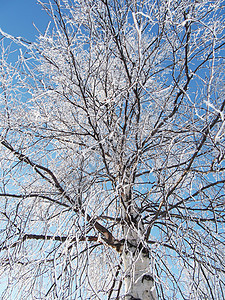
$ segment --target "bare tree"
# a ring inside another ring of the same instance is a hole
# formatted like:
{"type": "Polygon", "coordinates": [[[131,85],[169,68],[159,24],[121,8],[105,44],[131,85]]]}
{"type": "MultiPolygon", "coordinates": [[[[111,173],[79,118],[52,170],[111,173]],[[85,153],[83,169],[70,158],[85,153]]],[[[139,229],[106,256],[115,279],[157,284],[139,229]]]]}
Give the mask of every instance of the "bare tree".
{"type": "Polygon", "coordinates": [[[0,196],[1,228],[1,279],[6,278],[3,299],[43,299],[154,299],[225,299],[224,226],[225,141],[224,34],[224,1],[186,0],[173,1],[165,0],[148,0],[142,1],[126,0],[52,0],[48,3],[38,1],[53,20],[46,30],[34,44],[3,33],[1,52],[1,111],[1,175],[0,196]],[[11,51],[7,41],[7,36],[22,49],[16,63],[10,63],[11,51]]]}

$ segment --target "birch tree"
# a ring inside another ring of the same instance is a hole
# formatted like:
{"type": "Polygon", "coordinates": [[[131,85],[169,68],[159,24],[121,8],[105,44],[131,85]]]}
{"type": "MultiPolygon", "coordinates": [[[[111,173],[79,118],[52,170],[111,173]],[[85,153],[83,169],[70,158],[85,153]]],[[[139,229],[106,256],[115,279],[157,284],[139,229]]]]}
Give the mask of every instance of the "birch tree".
{"type": "Polygon", "coordinates": [[[224,113],[225,99],[224,76],[224,1],[186,0],[173,1],[165,0],[51,0],[40,4],[51,20],[45,32],[38,32],[37,40],[33,43],[1,31],[2,39],[0,67],[0,110],[1,134],[0,161],[1,167],[0,200],[1,236],[0,243],[2,299],[123,299],[127,300],[186,299],[224,299],[225,270],[224,259],[224,241],[225,125],[224,113]],[[17,61],[12,63],[11,56],[13,51],[8,41],[18,48],[17,61]]]}

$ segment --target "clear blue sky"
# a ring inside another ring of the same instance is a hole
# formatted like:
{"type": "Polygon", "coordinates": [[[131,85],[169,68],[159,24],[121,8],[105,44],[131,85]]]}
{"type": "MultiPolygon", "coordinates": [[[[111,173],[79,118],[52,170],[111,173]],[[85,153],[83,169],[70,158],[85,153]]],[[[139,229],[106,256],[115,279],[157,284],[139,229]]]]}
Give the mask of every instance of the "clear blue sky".
{"type": "Polygon", "coordinates": [[[49,19],[47,15],[43,10],[41,6],[37,4],[37,0],[0,0],[0,28],[4,31],[12,35],[16,36],[20,36],[30,41],[34,41],[36,36],[38,35],[37,31],[33,25],[33,23],[39,28],[42,33],[47,26],[49,19]]]}
{"type": "MultiPolygon", "coordinates": [[[[47,14],[43,11],[41,6],[37,4],[37,0],[0,0],[0,28],[5,32],[11,35],[16,36],[20,36],[30,41],[35,41],[36,37],[34,37],[39,35],[36,29],[33,25],[33,22],[38,29],[43,33],[50,19],[47,14]]],[[[7,274],[4,279],[4,275],[0,279],[0,299],[3,292],[7,285],[7,274]]],[[[15,293],[13,293],[10,299],[16,299],[15,293]]]]}

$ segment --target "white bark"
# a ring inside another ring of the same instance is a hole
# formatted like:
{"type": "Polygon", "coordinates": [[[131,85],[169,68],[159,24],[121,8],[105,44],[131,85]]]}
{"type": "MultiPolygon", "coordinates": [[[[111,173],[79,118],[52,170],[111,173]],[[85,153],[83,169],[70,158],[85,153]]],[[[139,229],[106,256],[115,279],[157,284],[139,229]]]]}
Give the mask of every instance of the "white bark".
{"type": "Polygon", "coordinates": [[[125,286],[125,300],[157,300],[154,279],[150,270],[150,265],[151,263],[148,249],[144,248],[141,243],[137,245],[138,239],[138,235],[134,232],[128,231],[127,236],[127,241],[124,246],[123,253],[122,257],[124,266],[125,276],[124,282],[125,286]]]}
{"type": "Polygon", "coordinates": [[[128,252],[123,254],[123,259],[125,270],[125,281],[124,279],[125,287],[125,300],[156,300],[157,298],[155,289],[154,280],[151,274],[147,270],[150,262],[149,258],[144,255],[146,254],[141,253],[134,263],[133,258],[134,260],[133,254],[128,252]]]}

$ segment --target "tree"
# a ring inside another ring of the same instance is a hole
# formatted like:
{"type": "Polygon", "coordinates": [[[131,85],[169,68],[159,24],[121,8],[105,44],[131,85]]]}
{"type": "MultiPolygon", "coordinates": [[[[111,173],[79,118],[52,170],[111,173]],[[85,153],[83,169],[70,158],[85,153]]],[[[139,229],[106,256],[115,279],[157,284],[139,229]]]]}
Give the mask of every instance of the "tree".
{"type": "Polygon", "coordinates": [[[1,32],[4,37],[1,49],[1,180],[0,202],[1,220],[1,278],[7,278],[7,287],[2,295],[3,299],[15,298],[15,292],[20,299],[65,299],[224,299],[224,224],[225,220],[224,201],[225,166],[224,161],[225,120],[224,115],[225,98],[224,79],[224,1],[186,0],[173,1],[95,0],[52,0],[48,3],[38,1],[53,20],[45,32],[41,33],[34,44],[1,32]],[[14,41],[21,50],[16,63],[10,62],[11,49],[7,41],[7,37],[14,41]]]}

